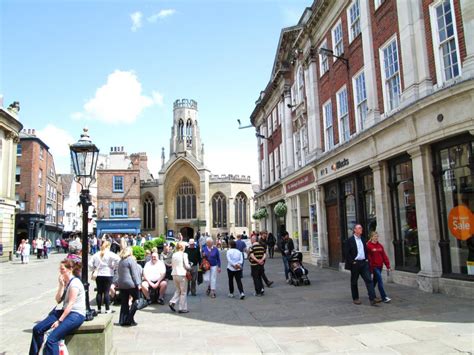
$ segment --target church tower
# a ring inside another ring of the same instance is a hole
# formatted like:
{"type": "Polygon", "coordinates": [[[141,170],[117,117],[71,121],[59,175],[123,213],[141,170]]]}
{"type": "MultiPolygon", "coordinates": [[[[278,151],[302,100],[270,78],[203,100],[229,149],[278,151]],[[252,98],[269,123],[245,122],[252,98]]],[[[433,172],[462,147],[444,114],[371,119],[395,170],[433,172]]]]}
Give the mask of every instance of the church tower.
{"type": "Polygon", "coordinates": [[[170,158],[174,156],[186,156],[190,154],[199,162],[203,164],[203,158],[201,140],[198,123],[198,115],[197,102],[194,100],[183,99],[174,101],[173,112],[173,123],[170,142],[170,158]]]}

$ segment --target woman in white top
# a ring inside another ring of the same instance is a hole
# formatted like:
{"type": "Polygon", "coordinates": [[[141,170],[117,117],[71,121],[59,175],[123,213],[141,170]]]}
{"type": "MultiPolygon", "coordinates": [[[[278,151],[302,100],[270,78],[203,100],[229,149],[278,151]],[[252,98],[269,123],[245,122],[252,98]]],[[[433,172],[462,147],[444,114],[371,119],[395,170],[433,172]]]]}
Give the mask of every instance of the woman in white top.
{"type": "Polygon", "coordinates": [[[188,260],[188,255],[184,253],[185,247],[185,242],[178,242],[174,253],[172,257],[172,272],[173,280],[175,284],[176,290],[172,299],[170,300],[169,305],[170,309],[174,312],[176,312],[175,306],[179,299],[179,313],[188,313],[187,304],[187,286],[186,273],[191,267],[188,260]]]}
{"type": "Polygon", "coordinates": [[[104,241],[101,246],[101,250],[92,257],[89,264],[93,272],[97,272],[96,285],[97,283],[97,291],[96,300],[98,309],[98,313],[102,313],[101,308],[103,302],[105,304],[106,313],[110,313],[110,290],[113,279],[115,269],[116,269],[121,258],[110,250],[111,245],[109,241],[104,241]]]}
{"type": "Polygon", "coordinates": [[[241,280],[242,274],[243,255],[241,251],[237,249],[235,240],[231,240],[229,244],[230,248],[227,252],[227,262],[228,260],[227,268],[229,287],[229,297],[232,298],[234,297],[234,284],[233,279],[235,278],[240,295],[240,299],[243,300],[245,297],[241,280]]]}

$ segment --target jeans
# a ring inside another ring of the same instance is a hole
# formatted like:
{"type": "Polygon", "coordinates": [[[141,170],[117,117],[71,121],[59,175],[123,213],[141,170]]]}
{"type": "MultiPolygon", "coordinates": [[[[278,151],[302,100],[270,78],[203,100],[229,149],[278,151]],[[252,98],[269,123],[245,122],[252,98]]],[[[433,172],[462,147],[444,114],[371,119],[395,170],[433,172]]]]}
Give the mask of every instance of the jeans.
{"type": "Polygon", "coordinates": [[[373,271],[373,281],[374,289],[377,284],[378,284],[378,289],[380,293],[382,300],[384,300],[387,296],[385,292],[383,283],[382,274],[382,268],[377,268],[376,266],[373,271]]]}
{"type": "Polygon", "coordinates": [[[134,288],[130,289],[120,289],[121,306],[120,310],[119,323],[121,325],[131,325],[134,321],[134,316],[137,310],[135,301],[139,298],[139,292],[138,288],[134,288]],[[129,299],[130,295],[132,298],[132,306],[129,306],[129,299]]]}
{"type": "Polygon", "coordinates": [[[235,278],[239,292],[239,293],[243,293],[243,288],[241,280],[242,270],[234,271],[227,269],[228,277],[229,289],[229,293],[232,294],[234,293],[234,284],[233,279],[235,278]]]}
{"type": "Polygon", "coordinates": [[[255,290],[256,294],[261,294],[263,289],[263,282],[262,278],[263,270],[263,266],[261,265],[251,265],[251,274],[254,282],[255,290]]]}
{"type": "Polygon", "coordinates": [[[352,264],[351,271],[351,287],[352,299],[355,300],[359,299],[358,284],[357,285],[359,276],[363,278],[368,292],[369,298],[371,301],[375,299],[375,295],[374,286],[370,274],[368,262],[365,260],[357,260],[352,264]]]}
{"type": "MultiPolygon", "coordinates": [[[[48,354],[59,355],[59,340],[63,339],[74,330],[80,327],[85,320],[84,316],[76,312],[70,312],[66,318],[50,333],[44,346],[43,354],[48,354]]],[[[44,339],[44,333],[50,329],[52,324],[60,318],[64,310],[52,310],[46,318],[34,326],[31,344],[29,354],[34,355],[38,354],[44,339]]]]}
{"type": "Polygon", "coordinates": [[[273,258],[274,257],[274,253],[275,247],[274,245],[270,245],[269,243],[268,248],[268,250],[269,258],[273,258]]]}
{"type": "Polygon", "coordinates": [[[288,281],[289,275],[289,257],[284,255],[282,255],[282,258],[284,266],[285,277],[288,281]]]}
{"type": "Polygon", "coordinates": [[[113,278],[111,275],[110,277],[106,276],[98,276],[96,280],[97,287],[97,291],[96,300],[98,309],[100,310],[103,302],[105,305],[105,309],[109,311],[110,301],[110,289],[112,282],[113,278]]]}

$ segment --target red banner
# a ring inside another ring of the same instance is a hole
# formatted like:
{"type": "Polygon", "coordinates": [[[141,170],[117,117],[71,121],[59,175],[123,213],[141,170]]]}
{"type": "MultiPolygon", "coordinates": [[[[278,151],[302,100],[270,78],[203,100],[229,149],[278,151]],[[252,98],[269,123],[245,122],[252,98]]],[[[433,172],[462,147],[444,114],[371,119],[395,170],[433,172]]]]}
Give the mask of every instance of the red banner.
{"type": "Polygon", "coordinates": [[[299,177],[298,177],[291,181],[286,184],[286,192],[289,193],[314,182],[316,180],[312,171],[311,171],[307,173],[299,177]]]}

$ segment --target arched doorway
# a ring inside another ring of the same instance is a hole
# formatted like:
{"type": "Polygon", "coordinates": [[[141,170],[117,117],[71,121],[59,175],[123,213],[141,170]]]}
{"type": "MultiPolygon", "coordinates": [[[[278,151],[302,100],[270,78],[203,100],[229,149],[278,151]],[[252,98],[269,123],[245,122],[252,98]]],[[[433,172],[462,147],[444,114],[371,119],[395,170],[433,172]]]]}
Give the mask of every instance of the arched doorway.
{"type": "Polygon", "coordinates": [[[194,232],[193,228],[189,227],[183,227],[182,229],[181,227],[180,233],[181,233],[183,237],[183,241],[188,241],[189,239],[194,237],[194,232]]]}

